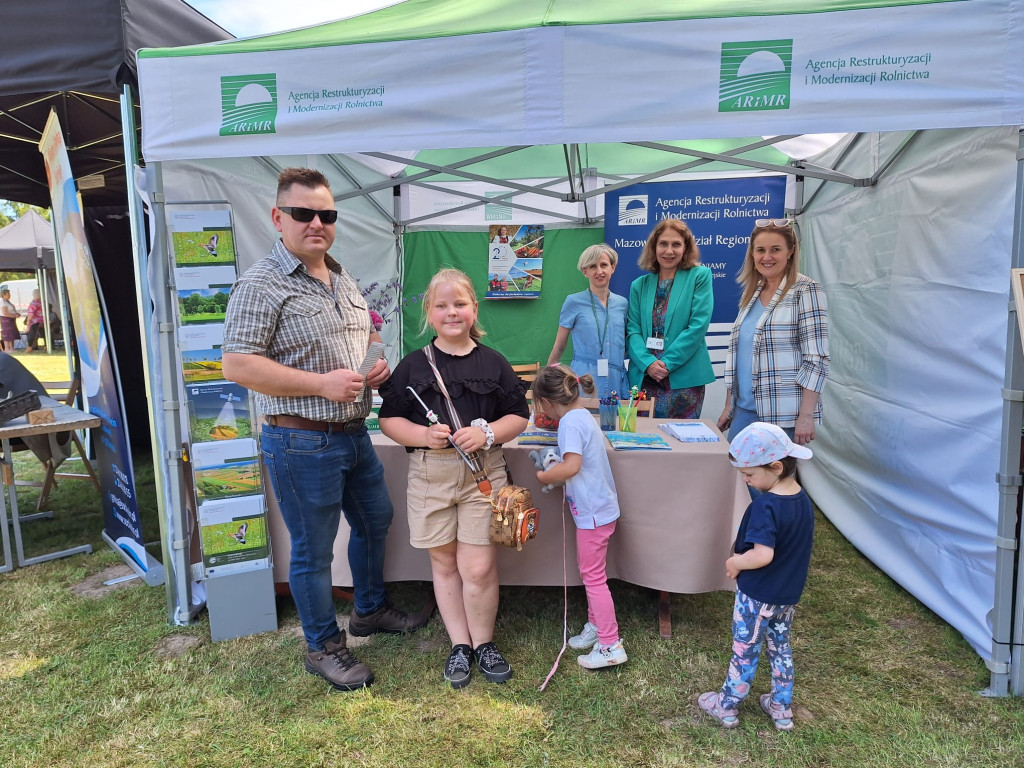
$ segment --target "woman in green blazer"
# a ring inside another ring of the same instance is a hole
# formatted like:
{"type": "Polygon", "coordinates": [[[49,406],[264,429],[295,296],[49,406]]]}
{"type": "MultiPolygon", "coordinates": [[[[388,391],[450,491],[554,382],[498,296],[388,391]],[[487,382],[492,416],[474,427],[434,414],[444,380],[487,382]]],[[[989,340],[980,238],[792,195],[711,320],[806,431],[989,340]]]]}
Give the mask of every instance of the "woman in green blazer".
{"type": "Polygon", "coordinates": [[[715,380],[705,338],[713,310],[712,272],[699,264],[699,250],[692,233],[682,220],[664,219],[653,229],[637,264],[650,273],[637,278],[631,285],[627,318],[627,345],[630,361],[628,373],[630,384],[645,390],[649,398],[656,398],[654,417],[688,419],[700,417],[706,385],[715,380]]]}

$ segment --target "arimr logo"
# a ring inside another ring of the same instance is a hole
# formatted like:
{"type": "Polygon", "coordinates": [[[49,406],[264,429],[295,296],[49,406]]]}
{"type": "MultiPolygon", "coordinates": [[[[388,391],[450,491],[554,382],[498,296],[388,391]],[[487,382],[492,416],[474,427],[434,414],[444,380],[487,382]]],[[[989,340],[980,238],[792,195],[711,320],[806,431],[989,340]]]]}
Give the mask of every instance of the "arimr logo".
{"type": "Polygon", "coordinates": [[[260,134],[275,133],[275,122],[277,114],[277,90],[275,74],[258,74],[254,75],[226,76],[221,77],[222,107],[222,124],[219,135],[260,134]]]}
{"type": "MultiPolygon", "coordinates": [[[[502,203],[485,203],[485,221],[511,221],[513,218],[512,208],[502,203]]],[[[499,191],[485,191],[485,197],[491,198],[506,194],[505,192],[499,191]]]]}
{"type": "Polygon", "coordinates": [[[618,222],[620,226],[639,225],[646,225],[648,220],[648,196],[644,194],[642,195],[624,195],[619,198],[618,222]]]}
{"type": "Polygon", "coordinates": [[[719,112],[734,112],[788,109],[790,105],[790,83],[792,59],[792,39],[781,40],[722,43],[720,77],[719,112]]]}

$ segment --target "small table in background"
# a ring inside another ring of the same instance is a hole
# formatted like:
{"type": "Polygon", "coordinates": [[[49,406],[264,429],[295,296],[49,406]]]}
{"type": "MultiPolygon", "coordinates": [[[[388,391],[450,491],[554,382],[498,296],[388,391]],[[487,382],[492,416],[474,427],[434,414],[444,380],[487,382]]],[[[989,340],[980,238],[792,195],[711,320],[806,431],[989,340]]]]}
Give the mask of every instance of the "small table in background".
{"type": "MultiPolygon", "coordinates": [[[[41,408],[53,409],[54,423],[30,424],[26,416],[22,416],[0,425],[0,442],[3,454],[0,469],[3,473],[10,504],[10,526],[14,534],[17,559],[17,566],[21,567],[76,554],[93,552],[91,545],[83,545],[42,555],[25,558],[20,526],[22,521],[43,516],[52,516],[52,513],[37,513],[25,516],[19,515],[14,474],[13,454],[11,439],[98,427],[102,423],[100,418],[46,397],[40,397],[41,408]]],[[[0,573],[10,571],[15,567],[12,557],[10,537],[8,529],[7,505],[0,493],[0,530],[2,534],[4,558],[0,573]]],[[[82,456],[83,461],[88,462],[80,442],[75,438],[75,444],[82,456]]]]}

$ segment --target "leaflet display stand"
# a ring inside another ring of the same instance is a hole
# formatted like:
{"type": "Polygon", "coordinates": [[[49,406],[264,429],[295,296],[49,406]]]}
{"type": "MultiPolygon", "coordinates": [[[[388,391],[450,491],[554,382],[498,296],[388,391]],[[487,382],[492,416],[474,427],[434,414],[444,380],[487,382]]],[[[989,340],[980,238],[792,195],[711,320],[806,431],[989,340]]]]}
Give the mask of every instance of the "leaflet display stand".
{"type": "Polygon", "coordinates": [[[182,430],[188,437],[186,448],[191,470],[203,562],[193,565],[193,577],[204,582],[212,640],[219,641],[278,629],[270,545],[261,477],[259,450],[253,427],[255,421],[248,390],[223,378],[221,353],[227,300],[237,272],[230,204],[215,202],[167,203],[181,371],[182,430]]]}

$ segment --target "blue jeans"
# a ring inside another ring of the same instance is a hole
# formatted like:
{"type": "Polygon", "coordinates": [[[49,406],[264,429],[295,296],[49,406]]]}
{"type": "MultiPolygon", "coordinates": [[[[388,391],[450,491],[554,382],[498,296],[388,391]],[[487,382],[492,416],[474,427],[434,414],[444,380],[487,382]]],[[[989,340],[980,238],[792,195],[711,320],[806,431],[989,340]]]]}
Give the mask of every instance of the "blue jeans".
{"type": "MultiPolygon", "coordinates": [[[[760,420],[756,412],[744,409],[737,406],[734,410],[728,434],[728,439],[730,442],[745,428],[751,424],[760,420]]],[[[751,500],[760,496],[762,492],[750,486],[747,486],[751,500]]],[[[795,430],[794,426],[786,428],[782,428],[791,440],[794,438],[795,430]]]]}
{"type": "Polygon", "coordinates": [[[394,513],[384,480],[383,469],[366,429],[353,434],[302,430],[263,424],[261,436],[261,451],[282,516],[291,538],[289,585],[299,613],[306,642],[311,650],[322,650],[325,642],[340,633],[333,599],[331,565],[342,510],[351,529],[347,553],[353,581],[355,611],[363,615],[375,611],[385,603],[383,569],[386,536],[394,513]]]}

